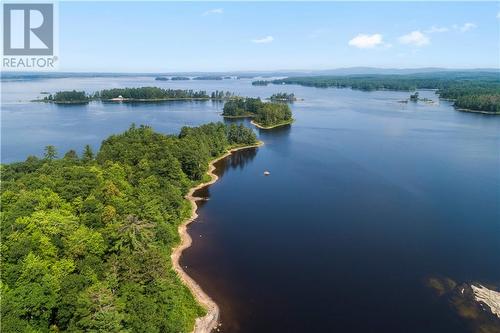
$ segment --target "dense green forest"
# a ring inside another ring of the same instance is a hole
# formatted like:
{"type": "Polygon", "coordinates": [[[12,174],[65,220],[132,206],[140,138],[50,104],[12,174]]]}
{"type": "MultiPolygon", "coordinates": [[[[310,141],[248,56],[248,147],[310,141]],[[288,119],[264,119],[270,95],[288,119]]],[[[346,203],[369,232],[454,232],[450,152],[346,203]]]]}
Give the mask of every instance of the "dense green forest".
{"type": "Polygon", "coordinates": [[[15,332],[188,332],[192,330],[195,318],[204,314],[204,310],[200,307],[172,269],[170,258],[171,250],[180,239],[176,227],[190,215],[190,204],[184,197],[188,189],[203,179],[210,160],[223,154],[229,147],[256,143],[256,137],[250,129],[242,126],[213,123],[194,128],[184,127],[178,136],[160,134],[145,126],[131,126],[127,131],[104,140],[96,156],[88,145],[80,156],[72,149],[58,159],[56,147],[46,146],[44,158],[30,157],[24,162],[1,165],[2,181],[1,195],[2,271],[0,287],[2,296],[1,317],[1,331],[6,333],[15,332]]]}
{"type": "Polygon", "coordinates": [[[454,103],[456,107],[468,110],[474,110],[500,114],[500,93],[490,94],[478,94],[471,93],[458,96],[454,103]]]}
{"type": "Polygon", "coordinates": [[[263,80],[257,80],[252,82],[252,85],[257,86],[267,86],[270,82],[271,81],[263,80]]]}
{"type": "Polygon", "coordinates": [[[101,90],[100,92],[96,93],[94,97],[106,100],[121,96],[126,99],[145,100],[178,99],[208,99],[211,97],[204,91],[185,90],[175,89],[165,89],[157,87],[141,87],[137,88],[118,88],[101,90]]]}
{"type": "Polygon", "coordinates": [[[72,103],[70,104],[76,103],[80,104],[84,103],[88,103],[90,99],[86,94],[84,91],[79,91],[74,90],[70,91],[64,91],[58,92],[53,95],[45,96],[43,99],[44,101],[58,103],[72,103]]]}
{"type": "Polygon", "coordinates": [[[255,123],[264,127],[273,127],[281,125],[289,124],[293,121],[292,114],[290,108],[287,104],[281,103],[263,103],[263,106],[258,111],[254,119],[253,119],[255,123]]]}
{"type": "Polygon", "coordinates": [[[270,96],[272,97],[268,98],[272,101],[281,101],[292,102],[297,100],[294,94],[295,93],[288,93],[282,92],[284,93],[276,93],[270,96]]]}
{"type": "Polygon", "coordinates": [[[365,91],[380,90],[392,90],[413,91],[417,89],[436,89],[441,98],[454,99],[456,107],[478,111],[500,113],[500,75],[496,72],[436,72],[434,73],[426,73],[406,75],[366,75],[332,76],[291,77],[283,79],[270,81],[275,84],[296,84],[315,87],[325,88],[330,87],[360,89],[365,91]]]}
{"type": "Polygon", "coordinates": [[[223,111],[222,115],[226,117],[253,117],[257,113],[258,109],[262,107],[263,102],[258,98],[235,98],[228,101],[224,104],[223,111]]]}
{"type": "Polygon", "coordinates": [[[254,122],[261,126],[268,127],[290,123],[293,121],[292,117],[292,113],[289,106],[287,104],[281,103],[263,102],[258,98],[234,98],[226,102],[223,109],[223,116],[228,117],[253,117],[254,122]]]}
{"type": "Polygon", "coordinates": [[[212,92],[210,96],[211,99],[216,100],[222,100],[236,98],[235,94],[228,91],[221,91],[217,90],[213,92],[212,92]]]}
{"type": "Polygon", "coordinates": [[[47,96],[41,101],[59,103],[77,103],[88,102],[92,100],[110,101],[121,96],[124,101],[151,101],[174,100],[204,99],[221,100],[229,99],[235,97],[234,93],[216,90],[209,95],[206,91],[183,90],[177,89],[164,89],[157,87],[140,87],[138,88],[121,88],[107,89],[96,92],[92,95],[88,95],[82,91],[64,91],[58,92],[53,95],[47,96]]]}

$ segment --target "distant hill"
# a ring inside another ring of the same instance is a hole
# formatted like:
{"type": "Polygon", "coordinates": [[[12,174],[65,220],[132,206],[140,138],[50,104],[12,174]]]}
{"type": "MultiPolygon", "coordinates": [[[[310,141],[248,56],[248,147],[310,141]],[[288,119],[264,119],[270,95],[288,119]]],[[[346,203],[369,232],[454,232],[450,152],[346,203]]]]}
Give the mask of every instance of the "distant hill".
{"type": "Polygon", "coordinates": [[[91,72],[46,72],[42,73],[38,72],[1,72],[1,80],[29,80],[45,78],[91,77],[111,77],[134,76],[142,76],[154,78],[160,76],[188,76],[192,77],[225,76],[231,76],[243,78],[268,77],[308,76],[327,75],[336,75],[340,76],[345,75],[403,75],[423,73],[444,72],[495,72],[500,74],[500,69],[490,68],[462,69],[456,69],[432,67],[420,68],[387,68],[365,67],[349,67],[343,68],[320,70],[287,70],[265,71],[246,71],[224,72],[184,72],[154,73],[113,73],[91,72]]]}

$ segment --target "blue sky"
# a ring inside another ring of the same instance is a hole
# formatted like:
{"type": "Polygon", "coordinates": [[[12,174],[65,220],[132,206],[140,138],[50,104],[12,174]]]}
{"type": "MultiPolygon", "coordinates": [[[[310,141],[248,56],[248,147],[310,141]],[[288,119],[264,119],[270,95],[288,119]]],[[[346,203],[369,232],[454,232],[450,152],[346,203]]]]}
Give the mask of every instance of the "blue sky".
{"type": "Polygon", "coordinates": [[[148,72],[313,69],[326,69],[356,66],[367,66],[393,68],[438,67],[459,68],[500,67],[500,8],[498,2],[420,2],[318,2],[314,3],[296,2],[192,2],[188,3],[158,2],[137,3],[133,2],[60,2],[59,7],[59,29],[60,71],[148,72]]]}

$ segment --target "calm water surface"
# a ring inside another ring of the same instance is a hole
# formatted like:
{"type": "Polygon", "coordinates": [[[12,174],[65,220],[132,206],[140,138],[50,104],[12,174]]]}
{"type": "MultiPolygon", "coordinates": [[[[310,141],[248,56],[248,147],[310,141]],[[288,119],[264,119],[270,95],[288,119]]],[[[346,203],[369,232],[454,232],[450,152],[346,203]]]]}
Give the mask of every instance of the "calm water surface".
{"type": "MultiPolygon", "coordinates": [[[[276,92],[293,92],[303,100],[292,105],[296,122],[290,127],[258,132],[265,146],[238,152],[217,164],[220,181],[197,194],[209,197],[201,204],[198,221],[189,227],[195,245],[187,250],[180,262],[221,307],[224,332],[469,332],[466,325],[444,302],[437,300],[423,283],[428,276],[446,276],[460,282],[475,281],[500,285],[500,117],[457,112],[445,101],[435,105],[396,103],[409,94],[401,92],[362,92],[345,89],[321,89],[292,86],[252,87],[249,80],[159,82],[147,77],[123,78],[71,78],[3,83],[1,116],[2,162],[22,160],[29,154],[41,155],[44,145],[55,144],[61,153],[69,149],[81,149],[87,142],[97,148],[105,137],[124,130],[132,123],[152,125],[158,131],[169,133],[178,131],[182,126],[221,120],[222,104],[209,102],[177,102],[149,105],[99,104],[65,107],[27,102],[43,91],[52,92],[63,89],[84,89],[90,92],[104,88],[153,85],[183,89],[228,90],[247,96],[267,97],[276,92]],[[263,170],[270,170],[271,176],[263,176],[263,170]]],[[[435,99],[433,92],[423,91],[421,95],[435,99]]]]}

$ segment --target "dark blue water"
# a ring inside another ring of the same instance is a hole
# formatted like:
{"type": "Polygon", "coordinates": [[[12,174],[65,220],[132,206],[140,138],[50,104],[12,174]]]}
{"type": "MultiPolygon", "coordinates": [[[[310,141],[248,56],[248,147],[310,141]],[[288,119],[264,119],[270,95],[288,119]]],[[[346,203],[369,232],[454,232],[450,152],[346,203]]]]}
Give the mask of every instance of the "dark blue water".
{"type": "MultiPolygon", "coordinates": [[[[154,82],[151,78],[75,79],[4,83],[2,111],[2,161],[23,160],[27,154],[41,154],[44,144],[55,144],[62,151],[89,143],[95,146],[108,135],[124,130],[132,122],[149,124],[161,132],[177,131],[184,124],[193,125],[220,119],[221,104],[206,102],[130,106],[92,104],[88,106],[63,107],[25,102],[42,91],[60,87],[95,90],[105,87],[150,85],[211,90],[220,89],[234,91],[243,95],[267,97],[278,91],[293,92],[304,100],[293,105],[295,123],[290,127],[258,132],[265,146],[239,152],[217,164],[220,181],[199,193],[208,197],[199,210],[200,218],[189,228],[195,243],[181,259],[188,271],[221,307],[224,332],[469,332],[466,324],[446,303],[435,298],[423,283],[428,276],[447,276],[458,282],[477,281],[500,286],[500,117],[457,112],[445,101],[436,105],[396,103],[409,94],[400,92],[362,92],[345,89],[321,89],[292,86],[252,87],[247,80],[203,82],[154,82]],[[271,176],[263,176],[263,170],[270,170],[271,176]]],[[[433,92],[423,91],[421,95],[435,99],[433,92]]]]}

